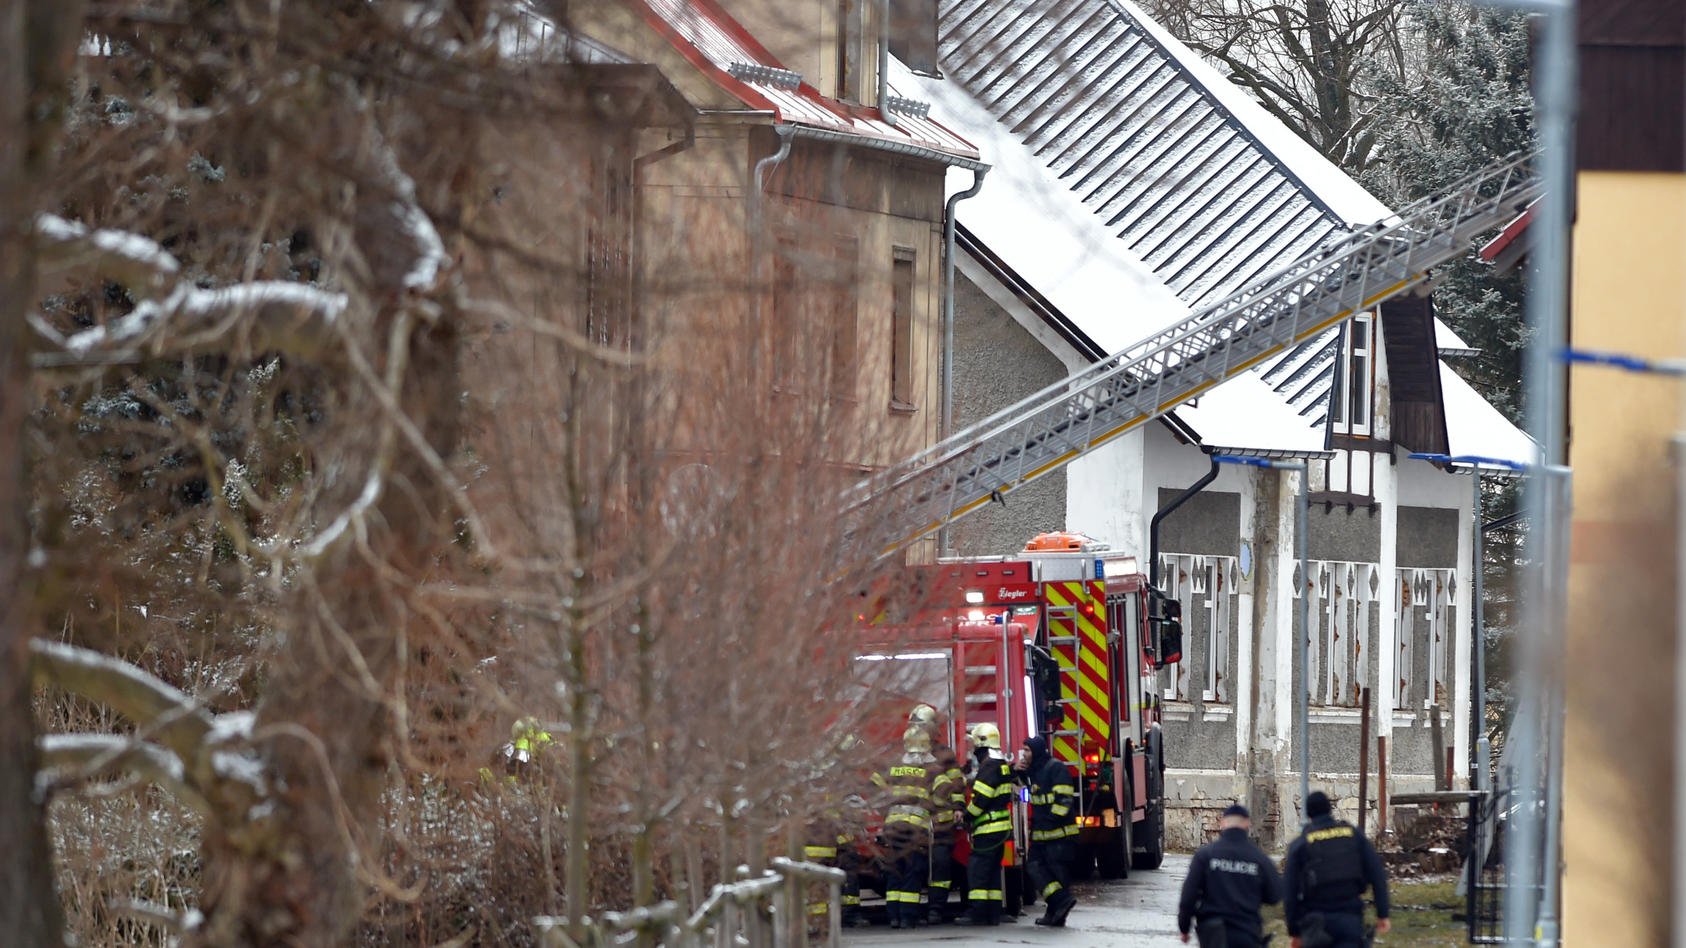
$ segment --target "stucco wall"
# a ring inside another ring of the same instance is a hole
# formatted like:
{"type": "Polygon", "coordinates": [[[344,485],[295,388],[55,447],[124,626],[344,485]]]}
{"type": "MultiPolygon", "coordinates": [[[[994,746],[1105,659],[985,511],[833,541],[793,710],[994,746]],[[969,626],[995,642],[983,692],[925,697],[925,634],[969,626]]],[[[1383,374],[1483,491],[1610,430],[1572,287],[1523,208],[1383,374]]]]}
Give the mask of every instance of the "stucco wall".
{"type": "MultiPolygon", "coordinates": [[[[1574,370],[1570,382],[1570,461],[1574,474],[1568,629],[1564,829],[1564,937],[1568,945],[1648,945],[1666,942],[1670,838],[1667,802],[1683,789],[1669,790],[1672,731],[1667,725],[1673,694],[1675,602],[1672,483],[1677,471],[1667,456],[1669,438],[1681,426],[1681,386],[1676,379],[1594,368],[1574,370]]],[[[1572,287],[1572,336],[1577,346],[1663,358],[1686,354],[1680,315],[1686,308],[1686,281],[1681,264],[1686,235],[1686,175],[1602,173],[1578,175],[1572,287]]]]}
{"type": "MultiPolygon", "coordinates": [[[[955,293],[954,405],[955,430],[960,430],[1066,376],[1065,366],[964,274],[957,274],[955,293]]],[[[1062,469],[1007,494],[1005,505],[991,504],[962,520],[951,531],[951,548],[960,555],[989,555],[1018,549],[1037,533],[1065,528],[1067,473],[1062,469]]]]}

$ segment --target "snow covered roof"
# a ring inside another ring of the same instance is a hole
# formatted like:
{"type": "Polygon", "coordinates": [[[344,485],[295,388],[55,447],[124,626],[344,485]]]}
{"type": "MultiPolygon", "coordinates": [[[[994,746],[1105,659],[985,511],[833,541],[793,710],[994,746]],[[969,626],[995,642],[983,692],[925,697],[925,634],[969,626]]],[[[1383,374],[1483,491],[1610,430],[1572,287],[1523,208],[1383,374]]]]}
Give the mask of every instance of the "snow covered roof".
{"type": "Polygon", "coordinates": [[[816,88],[789,70],[714,0],[631,0],[633,9],[696,68],[751,109],[772,111],[775,122],[805,126],[894,144],[915,146],[960,159],[975,160],[978,154],[971,144],[932,118],[896,111],[894,126],[885,121],[880,110],[850,107],[819,92],[816,88]]]}
{"type": "Polygon", "coordinates": [[[1538,464],[1541,457],[1537,443],[1512,423],[1451,368],[1441,363],[1440,370],[1448,438],[1448,454],[1453,456],[1472,455],[1502,459],[1525,464],[1538,464]]]}
{"type": "Polygon", "coordinates": [[[1330,237],[1388,216],[1387,209],[1184,46],[1123,0],[940,0],[939,38],[941,67],[951,82],[965,90],[1115,237],[1183,300],[1195,305],[1221,297],[1251,278],[1303,256],[1330,237]]]}
{"type": "Polygon", "coordinates": [[[1248,373],[1237,377],[1202,395],[1194,405],[1178,408],[1176,413],[1179,420],[1199,433],[1202,443],[1220,453],[1284,456],[1327,456],[1323,425],[1312,426],[1257,373],[1248,373]]]}
{"type": "MultiPolygon", "coordinates": [[[[958,205],[957,220],[1074,321],[1078,328],[1106,352],[1115,352],[1189,314],[1190,306],[1181,300],[1070,191],[1049,175],[1048,170],[976,101],[954,83],[917,76],[898,63],[892,61],[892,82],[913,87],[973,143],[992,167],[979,194],[958,205]]],[[[950,193],[969,188],[972,174],[952,169],[947,182],[950,193]]]]}
{"type": "MultiPolygon", "coordinates": [[[[939,0],[939,49],[944,81],[916,76],[896,65],[891,80],[925,98],[995,166],[980,194],[957,207],[958,221],[1053,304],[1074,329],[1108,351],[1120,350],[1257,276],[1300,258],[1330,238],[1392,215],[1389,209],[1128,0],[939,0]]],[[[1340,333],[1333,329],[1176,410],[1177,421],[1209,445],[1253,452],[1312,453],[1322,451],[1340,333]]],[[[1444,410],[1471,439],[1502,430],[1504,444],[1525,437],[1462,381],[1444,387],[1444,410]]],[[[1467,355],[1476,351],[1436,318],[1434,341],[1442,356],[1467,355]]],[[[971,175],[949,174],[950,193],[971,186],[971,175]]]]}

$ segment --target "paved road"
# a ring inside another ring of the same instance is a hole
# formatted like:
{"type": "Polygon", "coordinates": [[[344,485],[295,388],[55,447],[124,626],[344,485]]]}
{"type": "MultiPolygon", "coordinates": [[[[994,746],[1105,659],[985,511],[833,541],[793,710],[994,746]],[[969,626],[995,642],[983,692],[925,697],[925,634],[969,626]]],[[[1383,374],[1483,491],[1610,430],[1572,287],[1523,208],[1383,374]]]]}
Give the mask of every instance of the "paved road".
{"type": "MultiPolygon", "coordinates": [[[[1191,857],[1168,853],[1161,869],[1151,872],[1132,872],[1127,880],[1112,882],[1090,882],[1077,885],[1079,903],[1069,916],[1065,930],[1036,927],[1029,913],[1015,924],[992,929],[949,926],[898,931],[882,926],[846,931],[843,943],[854,948],[955,945],[1045,945],[1056,948],[1168,948],[1182,943],[1176,933],[1176,902],[1191,857]]],[[[1039,913],[1041,905],[1032,908],[1039,913]]]]}

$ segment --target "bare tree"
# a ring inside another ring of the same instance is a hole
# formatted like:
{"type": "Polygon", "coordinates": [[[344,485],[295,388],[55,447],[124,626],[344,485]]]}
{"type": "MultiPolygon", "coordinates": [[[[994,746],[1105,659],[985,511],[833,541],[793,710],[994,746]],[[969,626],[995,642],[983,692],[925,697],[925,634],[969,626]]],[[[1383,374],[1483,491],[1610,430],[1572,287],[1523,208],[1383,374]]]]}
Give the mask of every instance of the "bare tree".
{"type": "Polygon", "coordinates": [[[57,51],[5,127],[33,135],[4,196],[8,316],[0,362],[8,467],[0,481],[8,705],[7,902],[34,907],[32,944],[58,944],[36,785],[52,804],[71,928],[89,942],[166,931],[190,944],[333,944],[355,937],[523,943],[535,914],[563,913],[577,932],[589,913],[700,897],[795,840],[812,812],[815,775],[838,772],[823,732],[851,724],[835,701],[853,673],[847,630],[873,566],[839,561],[831,499],[863,472],[916,446],[860,416],[854,396],[890,354],[791,359],[842,350],[827,300],[893,291],[827,268],[837,227],[811,204],[778,193],[699,215],[678,204],[639,211],[645,227],[628,225],[636,177],[692,140],[686,117],[637,71],[575,59],[564,42],[524,44],[527,11],[506,3],[372,4],[159,1],[77,7],[47,3],[60,35],[43,46],[7,32],[5,50],[57,51]],[[137,902],[125,869],[86,864],[112,826],[94,802],[119,799],[190,855],[167,873],[181,885],[137,902]],[[541,776],[513,787],[478,775],[513,720],[533,715],[556,739],[541,776]],[[63,128],[38,120],[54,97],[65,103],[63,128]],[[775,221],[783,243],[758,239],[775,221]]]}
{"type": "Polygon", "coordinates": [[[1409,0],[1157,0],[1147,5],[1150,13],[1180,38],[1221,65],[1231,80],[1248,91],[1268,110],[1335,163],[1357,175],[1379,159],[1373,152],[1377,137],[1377,74],[1403,78],[1411,73],[1416,55],[1404,26],[1409,0]]]}

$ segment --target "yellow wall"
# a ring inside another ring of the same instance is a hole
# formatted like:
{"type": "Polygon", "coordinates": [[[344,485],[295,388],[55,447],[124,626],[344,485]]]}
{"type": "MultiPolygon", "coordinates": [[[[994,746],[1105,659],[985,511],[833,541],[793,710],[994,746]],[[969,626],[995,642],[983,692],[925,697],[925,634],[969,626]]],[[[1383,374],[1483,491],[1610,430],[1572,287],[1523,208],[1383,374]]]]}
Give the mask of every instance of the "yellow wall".
{"type": "MultiPolygon", "coordinates": [[[[1575,481],[1568,645],[1564,831],[1564,937],[1567,945],[1663,945],[1668,898],[1671,681],[1674,622],[1673,530],[1674,470],[1666,456],[1668,441],[1681,425],[1682,382],[1598,368],[1576,368],[1570,379],[1570,459],[1575,481]]],[[[1682,325],[1686,315],[1686,175],[1588,172],[1578,176],[1578,217],[1574,235],[1571,335],[1574,346],[1660,357],[1686,355],[1682,325]]]]}

